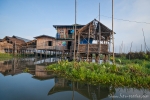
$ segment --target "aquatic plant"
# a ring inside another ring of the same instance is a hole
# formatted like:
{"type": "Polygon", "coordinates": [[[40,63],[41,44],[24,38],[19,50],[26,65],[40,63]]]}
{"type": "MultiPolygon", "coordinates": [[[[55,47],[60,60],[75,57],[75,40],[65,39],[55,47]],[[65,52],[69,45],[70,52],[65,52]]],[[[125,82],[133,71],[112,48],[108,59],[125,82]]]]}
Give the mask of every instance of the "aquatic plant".
{"type": "Polygon", "coordinates": [[[128,86],[145,87],[150,88],[149,83],[150,85],[150,69],[143,65],[137,64],[128,64],[121,66],[117,65],[117,66],[112,64],[106,63],[99,64],[95,63],[83,62],[84,61],[78,62],[74,62],[76,61],[71,62],[65,61],[58,61],[60,62],[47,66],[46,69],[48,71],[53,71],[61,76],[65,77],[74,81],[82,81],[86,82],[90,84],[99,84],[99,83],[103,84],[107,84],[117,86],[128,86]]]}
{"type": "Polygon", "coordinates": [[[29,72],[30,71],[29,68],[26,67],[23,71],[25,73],[29,72]]]}

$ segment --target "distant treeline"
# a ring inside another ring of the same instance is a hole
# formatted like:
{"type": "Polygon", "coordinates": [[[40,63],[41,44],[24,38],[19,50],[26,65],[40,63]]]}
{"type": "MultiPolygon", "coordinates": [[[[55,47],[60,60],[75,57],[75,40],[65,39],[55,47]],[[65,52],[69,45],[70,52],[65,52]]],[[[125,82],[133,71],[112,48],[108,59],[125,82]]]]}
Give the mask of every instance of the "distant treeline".
{"type": "Polygon", "coordinates": [[[126,59],[139,59],[143,60],[141,59],[150,60],[150,52],[148,50],[145,54],[145,52],[130,52],[126,54],[125,53],[119,54],[115,54],[115,57],[126,57],[126,59]]]}

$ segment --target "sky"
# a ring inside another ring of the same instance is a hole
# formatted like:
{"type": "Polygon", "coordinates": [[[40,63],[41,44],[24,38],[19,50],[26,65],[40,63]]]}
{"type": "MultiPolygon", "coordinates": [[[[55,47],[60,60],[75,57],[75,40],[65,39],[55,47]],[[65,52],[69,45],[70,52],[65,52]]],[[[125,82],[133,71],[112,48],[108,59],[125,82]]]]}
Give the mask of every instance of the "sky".
{"type": "MultiPolygon", "coordinates": [[[[21,37],[32,40],[34,36],[44,35],[42,34],[53,36],[55,37],[56,33],[56,31],[54,27],[53,29],[53,25],[71,25],[75,23],[75,0],[0,0],[0,39],[4,38],[6,36],[11,36],[15,35],[21,37]]],[[[115,33],[116,33],[114,37],[115,39],[115,52],[119,52],[119,49],[123,43],[123,47],[122,52],[127,52],[130,50],[131,44],[132,42],[132,46],[131,51],[135,52],[136,51],[140,51],[141,49],[141,44],[142,46],[142,50],[144,50],[144,40],[143,33],[144,32],[146,43],[149,49],[150,49],[150,41],[149,43],[150,35],[150,0],[114,0],[114,18],[118,19],[114,19],[114,29],[115,33]],[[136,22],[132,22],[120,20],[116,20],[121,19],[133,21],[137,21],[136,22]],[[145,23],[135,23],[137,22],[147,22],[145,23]],[[143,32],[142,31],[143,28],[143,32]]],[[[94,19],[98,19],[99,11],[99,2],[100,4],[100,22],[102,23],[111,29],[112,29],[112,18],[111,20],[112,12],[112,0],[77,0],[77,23],[80,24],[85,25],[94,19]]]]}

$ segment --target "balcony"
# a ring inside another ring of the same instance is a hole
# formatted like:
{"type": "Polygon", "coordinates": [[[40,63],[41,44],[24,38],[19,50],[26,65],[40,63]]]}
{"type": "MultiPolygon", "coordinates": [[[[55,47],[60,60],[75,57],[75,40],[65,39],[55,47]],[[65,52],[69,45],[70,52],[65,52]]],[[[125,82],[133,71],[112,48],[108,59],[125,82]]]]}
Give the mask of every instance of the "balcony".
{"type": "Polygon", "coordinates": [[[59,40],[73,40],[74,38],[74,34],[61,34],[57,33],[56,35],[56,39],[59,40]]]}

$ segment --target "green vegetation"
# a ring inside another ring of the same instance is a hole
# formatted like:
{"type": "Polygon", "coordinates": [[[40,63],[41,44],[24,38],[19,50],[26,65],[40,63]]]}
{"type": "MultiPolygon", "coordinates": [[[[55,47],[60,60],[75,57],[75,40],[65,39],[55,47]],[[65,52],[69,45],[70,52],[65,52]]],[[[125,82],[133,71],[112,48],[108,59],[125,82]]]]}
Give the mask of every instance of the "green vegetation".
{"type": "Polygon", "coordinates": [[[122,58],[132,60],[138,59],[139,60],[145,60],[150,61],[150,52],[147,51],[146,53],[142,52],[130,52],[127,54],[124,53],[120,54],[116,54],[115,57],[118,58],[122,58]]]}
{"type": "Polygon", "coordinates": [[[126,59],[132,59],[130,60],[134,59],[145,60],[150,60],[150,52],[147,51],[146,53],[142,52],[130,52],[126,55],[126,59]]]}
{"type": "MultiPolygon", "coordinates": [[[[132,63],[137,64],[143,65],[143,62],[145,62],[149,64],[150,62],[149,63],[150,59],[150,52],[145,52],[147,53],[141,52],[131,52],[127,54],[116,54],[115,57],[115,61],[116,63],[125,65],[128,64],[134,64],[132,63]]],[[[112,55],[110,59],[112,62],[112,55]]]]}
{"type": "Polygon", "coordinates": [[[135,63],[123,65],[117,65],[117,66],[112,64],[106,63],[101,64],[84,62],[77,62],[59,61],[58,63],[47,66],[46,69],[48,71],[52,71],[55,73],[56,73],[61,76],[65,77],[74,81],[81,81],[86,82],[90,84],[102,84],[107,85],[105,84],[116,86],[116,87],[121,86],[135,87],[144,88],[148,88],[150,89],[150,69],[150,64],[146,62],[143,62],[143,64],[135,64],[135,63]]]}
{"type": "Polygon", "coordinates": [[[14,56],[12,54],[2,53],[0,53],[0,60],[5,60],[10,59],[14,56]]]}
{"type": "Polygon", "coordinates": [[[33,54],[25,54],[27,55],[21,54],[15,54],[15,55],[7,53],[0,53],[0,60],[3,61],[1,60],[6,60],[16,57],[14,58],[19,58],[27,56],[27,57],[31,57],[35,55],[33,54]]]}

